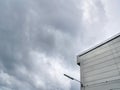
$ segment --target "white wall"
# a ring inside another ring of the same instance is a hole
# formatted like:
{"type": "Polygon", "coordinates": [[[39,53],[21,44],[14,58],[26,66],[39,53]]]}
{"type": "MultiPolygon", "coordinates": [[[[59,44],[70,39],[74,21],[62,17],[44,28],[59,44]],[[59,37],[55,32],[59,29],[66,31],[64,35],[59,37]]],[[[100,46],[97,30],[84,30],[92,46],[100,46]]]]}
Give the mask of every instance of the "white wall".
{"type": "MultiPolygon", "coordinates": [[[[103,83],[101,88],[103,87],[106,88],[111,86],[113,86],[111,87],[112,89],[116,87],[117,84],[119,87],[120,88],[120,80],[119,83],[117,81],[115,85],[114,83],[109,83],[109,82],[120,79],[120,36],[117,38],[79,57],[78,57],[78,62],[80,62],[80,68],[81,68],[81,80],[82,82],[87,87],[88,86],[89,88],[88,90],[101,90],[101,89],[96,89],[95,86],[94,89],[93,89],[93,87],[90,89],[90,86],[95,84],[99,84],[103,82],[109,81],[106,84],[105,83],[104,84],[103,83]],[[108,84],[109,83],[109,84],[108,84]],[[115,87],[114,87],[115,86],[115,87]],[[113,88],[112,87],[113,87],[113,88]]],[[[109,90],[109,88],[108,89],[105,89],[105,90],[109,90]]],[[[99,88],[101,87],[99,86],[99,88]]],[[[102,90],[104,90],[103,88],[102,90]]],[[[87,88],[86,89],[87,90],[87,88]]],[[[120,89],[119,90],[120,90],[120,89]]]]}

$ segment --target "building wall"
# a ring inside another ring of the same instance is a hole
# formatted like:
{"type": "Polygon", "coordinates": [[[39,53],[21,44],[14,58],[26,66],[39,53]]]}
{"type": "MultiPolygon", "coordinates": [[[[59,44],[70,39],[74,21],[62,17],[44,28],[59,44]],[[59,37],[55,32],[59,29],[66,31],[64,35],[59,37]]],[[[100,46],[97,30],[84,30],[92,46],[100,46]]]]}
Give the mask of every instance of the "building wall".
{"type": "Polygon", "coordinates": [[[118,88],[120,89],[120,80],[118,84],[118,80],[116,83],[115,81],[120,79],[120,36],[104,44],[99,47],[98,47],[93,50],[92,50],[89,52],[82,55],[78,56],[78,63],[80,63],[81,73],[81,80],[84,86],[85,86],[85,90],[98,90],[102,90],[98,88],[102,87],[101,88],[103,87],[106,88],[108,87],[108,89],[102,89],[104,90],[110,90],[110,87],[113,90],[118,90],[116,89],[118,88]],[[99,86],[94,87],[92,86],[97,85],[99,86]],[[118,87],[117,87],[117,86],[115,85],[118,85],[118,87]],[[89,87],[88,89],[86,88],[89,87]],[[112,82],[113,80],[114,82],[112,82]],[[91,86],[91,89],[90,88],[91,86]]]}
{"type": "Polygon", "coordinates": [[[120,90],[120,80],[115,80],[108,82],[106,84],[106,82],[99,84],[94,85],[86,86],[84,90],[120,90]]]}

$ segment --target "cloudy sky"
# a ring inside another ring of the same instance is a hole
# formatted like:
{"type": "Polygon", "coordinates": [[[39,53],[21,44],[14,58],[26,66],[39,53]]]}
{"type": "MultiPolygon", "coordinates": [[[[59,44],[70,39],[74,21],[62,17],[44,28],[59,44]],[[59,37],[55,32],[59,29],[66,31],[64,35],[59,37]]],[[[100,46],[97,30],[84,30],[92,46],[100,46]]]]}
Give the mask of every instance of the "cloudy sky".
{"type": "Polygon", "coordinates": [[[76,55],[89,48],[120,32],[120,0],[0,0],[0,90],[79,90],[79,83],[72,81],[62,75],[65,73],[78,79],[79,79],[79,67],[76,63],[76,55]]]}

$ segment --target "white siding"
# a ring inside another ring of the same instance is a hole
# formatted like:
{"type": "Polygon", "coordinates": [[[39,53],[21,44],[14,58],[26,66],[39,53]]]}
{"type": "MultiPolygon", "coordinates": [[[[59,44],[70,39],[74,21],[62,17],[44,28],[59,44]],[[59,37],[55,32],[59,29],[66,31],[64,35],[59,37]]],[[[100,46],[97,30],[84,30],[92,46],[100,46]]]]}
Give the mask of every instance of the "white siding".
{"type": "MultiPolygon", "coordinates": [[[[95,84],[100,83],[102,83],[108,81],[112,81],[120,79],[120,37],[117,37],[117,38],[99,47],[98,47],[95,49],[87,53],[80,56],[78,56],[78,64],[80,61],[81,73],[81,79],[84,86],[88,86],[88,87],[95,84]]],[[[118,89],[114,87],[113,90],[118,90],[118,89]]],[[[98,90],[96,89],[92,89],[91,87],[91,90],[98,90]]],[[[120,84],[119,82],[119,87],[117,88],[120,88],[120,84]]],[[[112,87],[112,82],[111,85],[112,87]]],[[[105,89],[108,90],[110,89],[105,89]]],[[[90,90],[89,88],[88,90],[90,90]]],[[[118,83],[117,84],[118,86],[118,83]]]]}

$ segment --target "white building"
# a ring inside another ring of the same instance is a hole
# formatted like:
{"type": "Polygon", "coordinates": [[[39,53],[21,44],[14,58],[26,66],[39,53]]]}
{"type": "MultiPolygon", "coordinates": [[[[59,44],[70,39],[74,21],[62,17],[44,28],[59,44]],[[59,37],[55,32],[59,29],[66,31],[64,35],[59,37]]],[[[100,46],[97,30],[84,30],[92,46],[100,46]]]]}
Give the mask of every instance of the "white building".
{"type": "Polygon", "coordinates": [[[80,65],[81,79],[81,81],[83,85],[81,88],[81,90],[120,90],[120,32],[119,34],[104,42],[98,45],[93,48],[92,48],[77,56],[77,64],[80,65]]]}

